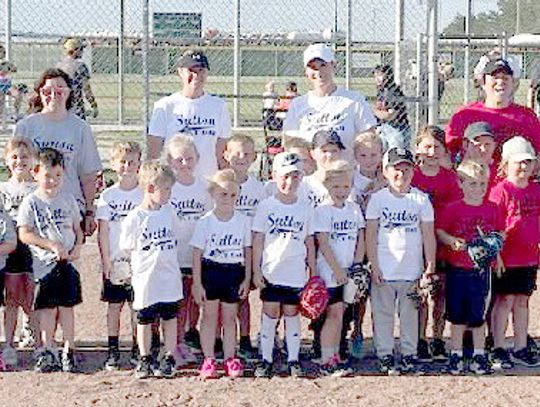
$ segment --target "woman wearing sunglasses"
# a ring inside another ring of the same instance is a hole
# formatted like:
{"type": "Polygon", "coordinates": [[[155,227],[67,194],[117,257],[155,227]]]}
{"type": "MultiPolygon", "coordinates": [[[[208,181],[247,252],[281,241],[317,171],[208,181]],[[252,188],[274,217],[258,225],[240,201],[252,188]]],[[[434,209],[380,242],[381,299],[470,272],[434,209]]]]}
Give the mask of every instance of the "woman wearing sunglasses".
{"type": "Polygon", "coordinates": [[[48,147],[56,149],[63,154],[65,162],[65,176],[63,186],[64,191],[72,193],[76,199],[84,217],[83,228],[85,235],[90,236],[94,231],[96,226],[94,218],[94,200],[96,189],[96,178],[102,170],[102,166],[97,147],[91,128],[84,120],[69,112],[72,102],[72,85],[69,76],[63,71],[59,69],[48,69],[40,77],[34,86],[35,93],[30,103],[30,109],[35,112],[18,122],[14,130],[14,135],[23,136],[31,140],[38,149],[48,147]]]}

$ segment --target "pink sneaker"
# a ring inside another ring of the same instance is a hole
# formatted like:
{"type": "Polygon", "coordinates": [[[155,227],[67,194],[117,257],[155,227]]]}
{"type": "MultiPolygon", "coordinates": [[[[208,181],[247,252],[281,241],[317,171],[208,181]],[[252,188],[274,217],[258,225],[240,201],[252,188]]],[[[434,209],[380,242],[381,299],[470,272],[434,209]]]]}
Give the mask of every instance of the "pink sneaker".
{"type": "Polygon", "coordinates": [[[199,375],[202,379],[206,379],[217,378],[217,365],[214,359],[210,358],[205,358],[199,369],[199,375]]]}
{"type": "Polygon", "coordinates": [[[244,369],[244,367],[242,363],[238,358],[234,357],[233,358],[229,358],[225,361],[224,366],[225,374],[231,378],[236,378],[242,376],[244,369]]]}

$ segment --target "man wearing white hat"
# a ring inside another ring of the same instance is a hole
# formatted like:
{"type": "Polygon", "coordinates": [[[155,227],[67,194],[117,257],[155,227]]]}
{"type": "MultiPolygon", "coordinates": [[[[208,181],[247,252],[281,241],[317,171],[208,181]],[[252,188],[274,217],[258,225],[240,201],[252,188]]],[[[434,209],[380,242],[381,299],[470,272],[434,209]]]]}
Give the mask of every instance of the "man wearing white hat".
{"type": "Polygon", "coordinates": [[[290,108],[284,122],[284,131],[286,136],[292,136],[301,137],[311,141],[314,134],[319,130],[333,130],[337,132],[348,151],[352,152],[352,148],[355,136],[359,133],[368,130],[376,125],[376,120],[369,105],[361,94],[337,86],[334,78],[336,66],[336,58],[333,50],[325,44],[317,43],[309,46],[304,52],[303,58],[306,76],[312,89],[305,95],[297,97],[292,100],[290,108]]]}

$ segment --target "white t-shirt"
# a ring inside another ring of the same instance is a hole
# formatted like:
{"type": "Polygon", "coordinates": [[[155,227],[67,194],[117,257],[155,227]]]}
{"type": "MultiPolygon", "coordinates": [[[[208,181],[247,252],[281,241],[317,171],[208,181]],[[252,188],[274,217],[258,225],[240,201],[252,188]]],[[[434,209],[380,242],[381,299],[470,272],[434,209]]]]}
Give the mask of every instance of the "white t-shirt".
{"type": "Polygon", "coordinates": [[[286,132],[290,130],[301,130],[300,135],[311,142],[314,132],[323,129],[336,131],[347,149],[352,152],[354,140],[357,134],[375,126],[376,120],[369,105],[364,97],[357,92],[338,87],[336,91],[328,96],[318,97],[311,91],[304,95],[292,99],[290,107],[284,122],[283,129],[286,132]]]}
{"type": "Polygon", "coordinates": [[[328,191],[318,177],[314,175],[303,177],[302,182],[305,186],[308,200],[314,209],[315,208],[328,201],[329,197],[328,191]]]}
{"type": "Polygon", "coordinates": [[[257,209],[253,222],[252,231],[264,233],[264,244],[261,269],[264,276],[270,284],[299,288],[304,286],[307,281],[306,259],[307,251],[304,239],[313,234],[313,210],[309,204],[298,199],[296,203],[290,204],[284,204],[272,196],[262,201],[257,209]]]}
{"type": "Polygon", "coordinates": [[[240,184],[240,191],[236,202],[235,209],[239,212],[251,217],[255,215],[256,209],[260,202],[266,198],[267,196],[263,183],[249,175],[247,179],[244,183],[240,184]]]}
{"type": "Polygon", "coordinates": [[[203,251],[203,258],[219,263],[230,264],[234,264],[238,263],[245,264],[244,247],[251,247],[251,219],[247,216],[235,211],[231,219],[227,221],[222,221],[215,216],[214,211],[211,211],[197,221],[190,245],[203,251]]]}
{"type": "MultiPolygon", "coordinates": [[[[13,220],[8,213],[3,210],[0,210],[0,244],[4,243],[9,242],[16,244],[17,240],[17,236],[13,220]]],[[[4,269],[6,265],[6,262],[8,255],[3,253],[0,257],[0,270],[4,269]]],[[[8,272],[10,270],[5,270],[8,272]]]]}
{"type": "Polygon", "coordinates": [[[90,125],[72,113],[61,121],[49,120],[44,114],[38,113],[26,117],[17,124],[14,130],[14,134],[29,138],[37,149],[41,149],[46,147],[53,148],[61,152],[64,158],[65,172],[62,191],[73,195],[79,204],[81,211],[85,209],[85,201],[82,190],[81,177],[84,175],[102,171],[102,165],[96,143],[90,125]]]}
{"type": "Polygon", "coordinates": [[[386,188],[373,193],[368,204],[366,214],[366,220],[379,220],[377,244],[377,252],[379,267],[385,280],[392,281],[398,280],[405,281],[412,281],[419,278],[423,269],[423,245],[421,229],[421,222],[434,222],[434,212],[428,196],[412,186],[408,193],[400,197],[394,195],[386,188]]]}
{"type": "MultiPolygon", "coordinates": [[[[312,201],[310,199],[310,191],[308,186],[305,182],[303,177],[297,191],[297,195],[300,202],[309,205],[313,207],[312,201]]],[[[267,197],[274,196],[277,191],[277,186],[274,180],[270,180],[266,182],[264,187],[267,197]]]]}
{"type": "MultiPolygon", "coordinates": [[[[334,206],[330,204],[324,204],[316,208],[314,214],[314,233],[320,232],[329,234],[329,244],[337,261],[341,268],[349,268],[354,262],[354,260],[359,230],[365,227],[365,222],[360,207],[355,203],[346,201],[344,207],[340,208],[334,206]]],[[[327,287],[336,287],[337,283],[333,272],[331,268],[328,264],[321,251],[319,251],[317,257],[317,268],[320,275],[325,281],[327,287]]]]}
{"type": "Polygon", "coordinates": [[[180,91],[159,100],[154,104],[154,108],[148,131],[150,135],[163,138],[165,141],[179,132],[185,132],[191,134],[201,158],[195,170],[195,174],[202,177],[213,175],[218,169],[216,154],[216,143],[218,138],[229,138],[231,134],[231,126],[229,114],[224,100],[218,97],[207,94],[195,99],[186,98],[180,91]]]}
{"type": "Polygon", "coordinates": [[[194,231],[196,222],[205,214],[213,208],[213,203],[206,184],[203,180],[196,178],[194,182],[190,185],[184,185],[178,182],[175,183],[172,189],[170,202],[175,211],[180,222],[182,232],[179,238],[179,250],[180,266],[183,268],[192,268],[192,249],[189,243],[194,231]]]}
{"type": "Polygon", "coordinates": [[[34,182],[24,182],[20,183],[10,178],[8,181],[0,183],[0,195],[4,209],[15,222],[16,222],[18,211],[24,197],[28,195],[36,189],[37,184],[34,182]]]}
{"type": "Polygon", "coordinates": [[[122,222],[131,210],[140,205],[143,199],[143,192],[140,188],[136,187],[130,190],[121,189],[119,185],[116,184],[103,191],[97,203],[96,220],[103,220],[108,222],[109,234],[109,251],[112,261],[126,258],[127,254],[119,250],[119,243],[121,227],[122,222]]]}
{"type": "Polygon", "coordinates": [[[160,302],[176,302],[183,298],[182,278],[178,256],[178,244],[181,233],[180,224],[171,205],[167,204],[156,210],[145,209],[140,206],[132,210],[122,222],[120,240],[120,249],[131,253],[132,278],[131,282],[134,292],[133,309],[140,310],[160,302]]]}
{"type": "MultiPolygon", "coordinates": [[[[55,241],[60,242],[68,252],[72,250],[76,241],[76,236],[74,230],[74,224],[79,224],[81,221],[81,215],[76,201],[72,194],[60,193],[55,197],[50,199],[39,196],[37,190],[23,199],[18,213],[17,222],[18,227],[26,226],[42,238],[55,241]]],[[[32,267],[35,279],[40,280],[52,271],[57,264],[56,256],[53,252],[34,245],[29,245],[33,257],[32,267]]]]}

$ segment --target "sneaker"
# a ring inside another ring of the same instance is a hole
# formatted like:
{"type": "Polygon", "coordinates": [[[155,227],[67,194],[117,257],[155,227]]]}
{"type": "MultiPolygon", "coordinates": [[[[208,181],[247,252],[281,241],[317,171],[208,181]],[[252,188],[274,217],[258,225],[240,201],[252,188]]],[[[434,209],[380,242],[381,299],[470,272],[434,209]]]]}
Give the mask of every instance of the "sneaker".
{"type": "Polygon", "coordinates": [[[18,359],[16,350],[12,347],[8,345],[6,345],[3,349],[2,354],[2,358],[4,365],[5,368],[7,369],[16,367],[18,363],[18,359]]]}
{"type": "Polygon", "coordinates": [[[288,372],[291,377],[302,377],[303,375],[303,370],[299,362],[297,361],[290,361],[292,362],[287,362],[287,366],[288,372]]]}
{"type": "Polygon", "coordinates": [[[62,352],[61,359],[61,363],[62,371],[64,372],[71,373],[75,372],[75,364],[73,350],[69,350],[68,352],[62,352]]]}
{"type": "Polygon", "coordinates": [[[433,359],[430,350],[428,342],[425,340],[421,339],[418,341],[417,350],[417,355],[418,361],[424,363],[431,362],[433,359]]]}
{"type": "Polygon", "coordinates": [[[379,371],[382,373],[390,375],[394,375],[398,372],[395,366],[395,360],[393,355],[387,355],[379,359],[379,371]]]}
{"type": "Polygon", "coordinates": [[[130,352],[130,362],[133,366],[137,366],[140,358],[139,350],[137,346],[133,346],[130,352]]]}
{"type": "Polygon", "coordinates": [[[242,336],[240,339],[239,344],[239,349],[238,353],[241,357],[245,359],[249,359],[254,358],[257,354],[257,349],[255,349],[252,345],[250,337],[246,336],[242,336]]]}
{"type": "Polygon", "coordinates": [[[153,356],[142,356],[137,366],[135,371],[135,375],[137,379],[143,379],[151,377],[155,376],[154,375],[154,363],[152,357],[153,356]]]}
{"type": "Polygon", "coordinates": [[[119,366],[120,353],[118,349],[112,349],[108,351],[108,356],[105,362],[105,370],[109,371],[113,371],[118,370],[119,366]]]}
{"type": "Polygon", "coordinates": [[[523,366],[530,367],[536,367],[540,366],[540,360],[537,354],[531,352],[527,347],[518,351],[514,351],[511,356],[511,360],[516,364],[523,366]]]}
{"type": "Polygon", "coordinates": [[[217,378],[217,365],[215,360],[211,358],[205,358],[202,363],[199,369],[199,376],[203,379],[208,379],[217,378]]]}
{"type": "Polygon", "coordinates": [[[196,329],[190,329],[185,333],[184,338],[185,343],[189,346],[196,349],[200,349],[201,348],[200,341],[200,335],[198,330],[196,329]]]}
{"type": "Polygon", "coordinates": [[[244,369],[244,367],[240,359],[236,358],[229,358],[225,361],[224,366],[225,375],[233,379],[242,376],[244,369]]]}
{"type": "Polygon", "coordinates": [[[44,349],[38,354],[34,370],[37,372],[44,373],[54,372],[60,370],[58,362],[56,357],[54,353],[48,349],[44,349]]]}
{"type": "Polygon", "coordinates": [[[351,355],[353,358],[360,359],[362,355],[363,345],[363,337],[362,335],[358,335],[353,337],[352,342],[351,351],[351,355]]]}
{"type": "Polygon", "coordinates": [[[36,339],[34,331],[31,328],[29,323],[24,321],[21,331],[18,343],[18,347],[21,348],[30,348],[34,347],[36,343],[36,339]]]}
{"type": "Polygon", "coordinates": [[[400,372],[405,374],[409,374],[416,373],[417,371],[417,360],[414,355],[409,355],[405,356],[402,356],[399,368],[400,372]]]}
{"type": "Polygon", "coordinates": [[[448,366],[447,368],[449,373],[453,375],[457,375],[462,373],[464,368],[463,358],[457,354],[452,352],[448,360],[448,366]]]}
{"type": "Polygon", "coordinates": [[[531,353],[538,355],[539,354],[539,350],[538,345],[534,338],[532,336],[528,335],[527,336],[527,347],[531,353]]]}
{"type": "Polygon", "coordinates": [[[444,340],[440,339],[434,339],[432,343],[431,348],[432,356],[434,361],[445,362],[448,360],[448,353],[447,353],[445,344],[444,340]]]}
{"type": "Polygon", "coordinates": [[[178,360],[177,367],[184,366],[188,364],[192,364],[197,362],[197,358],[192,352],[190,347],[184,343],[177,344],[175,351],[175,359],[178,360]]]}
{"type": "Polygon", "coordinates": [[[338,370],[339,361],[339,357],[338,355],[334,355],[325,363],[321,364],[320,368],[320,372],[321,376],[334,376],[338,370]]]}
{"type": "Polygon", "coordinates": [[[478,354],[473,356],[473,358],[470,364],[470,371],[478,375],[485,375],[493,373],[488,357],[484,354],[478,354]]]}
{"type": "Polygon", "coordinates": [[[495,348],[492,353],[491,358],[491,364],[493,369],[496,370],[510,369],[514,367],[514,364],[510,358],[509,352],[503,348],[495,348]]]}
{"type": "Polygon", "coordinates": [[[258,378],[269,378],[272,376],[273,372],[273,365],[272,363],[265,360],[263,360],[257,363],[254,375],[258,378]]]}
{"type": "Polygon", "coordinates": [[[157,377],[172,378],[176,369],[176,364],[175,360],[173,356],[169,354],[162,358],[159,365],[159,368],[155,370],[154,375],[157,377]]]}

